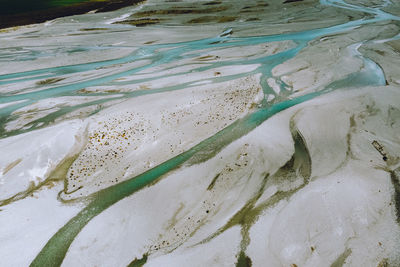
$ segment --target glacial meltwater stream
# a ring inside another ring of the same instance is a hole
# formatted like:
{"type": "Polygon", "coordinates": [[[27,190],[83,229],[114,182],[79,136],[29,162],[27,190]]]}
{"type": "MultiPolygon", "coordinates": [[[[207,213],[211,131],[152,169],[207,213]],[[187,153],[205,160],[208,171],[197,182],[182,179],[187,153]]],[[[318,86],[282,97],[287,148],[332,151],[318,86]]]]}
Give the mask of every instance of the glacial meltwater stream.
{"type": "MultiPolygon", "coordinates": [[[[312,90],[298,90],[282,76],[273,76],[274,68],[291,60],[312,43],[327,37],[348,33],[365,25],[377,24],[390,21],[400,21],[399,17],[383,11],[392,2],[385,0],[379,5],[369,6],[337,0],[320,0],[320,5],[353,12],[362,17],[337,25],[272,35],[235,37],[236,28],[234,23],[218,36],[174,43],[147,44],[140,47],[133,47],[123,44],[92,46],[88,44],[64,44],[61,40],[58,46],[40,46],[8,47],[0,49],[0,62],[3,66],[0,78],[0,138],[9,138],[39,130],[68,119],[70,115],[85,109],[84,116],[89,117],[104,111],[109,107],[129,99],[149,95],[187,90],[200,85],[209,85],[232,81],[250,76],[258,77],[264,98],[254,110],[188,149],[149,169],[140,174],[95,192],[84,198],[86,206],[53,235],[33,261],[30,266],[61,266],[73,241],[91,220],[114,204],[179,168],[205,162],[213,157],[230,144],[248,134],[274,115],[289,108],[338,89],[371,86],[385,86],[387,82],[382,68],[370,58],[365,57],[359,51],[362,46],[379,40],[362,40],[344,47],[348,59],[362,62],[358,69],[312,90]],[[65,54],[100,52],[108,53],[119,49],[130,52],[121,57],[81,63],[27,69],[20,72],[7,73],[6,62],[28,62],[48,57],[57,58],[58,53],[65,54]],[[257,46],[263,45],[268,46],[280,41],[275,53],[231,57],[215,56],[219,60],[210,61],[192,66],[189,62],[198,60],[207,52],[218,54],[226,49],[237,49],[250,50],[257,46]],[[169,79],[176,80],[172,83],[165,83],[155,88],[147,88],[143,85],[158,80],[164,81],[169,79]],[[53,104],[63,98],[85,100],[58,105],[53,104]],[[226,75],[220,75],[220,70],[242,68],[244,71],[234,71],[226,75]],[[43,111],[42,115],[37,117],[24,114],[33,111],[43,111]],[[40,107],[35,103],[51,103],[56,106],[40,107]],[[119,90],[119,88],[139,88],[135,90],[119,90]],[[201,73],[213,73],[212,78],[201,73]],[[193,79],[179,78],[195,75],[193,79]],[[275,77],[275,88],[270,81],[275,77]],[[106,90],[99,90],[95,88],[109,88],[106,90]]],[[[123,25],[108,25],[116,31],[121,30],[121,34],[128,35],[130,30],[123,25]]],[[[39,32],[27,32],[25,38],[46,38],[39,32]]],[[[10,203],[18,198],[11,197],[3,203],[10,203]]],[[[11,31],[7,38],[16,38],[11,31]]],[[[151,105],[147,112],[152,113],[151,105]]],[[[102,38],[101,32],[97,38],[102,38]]]]}

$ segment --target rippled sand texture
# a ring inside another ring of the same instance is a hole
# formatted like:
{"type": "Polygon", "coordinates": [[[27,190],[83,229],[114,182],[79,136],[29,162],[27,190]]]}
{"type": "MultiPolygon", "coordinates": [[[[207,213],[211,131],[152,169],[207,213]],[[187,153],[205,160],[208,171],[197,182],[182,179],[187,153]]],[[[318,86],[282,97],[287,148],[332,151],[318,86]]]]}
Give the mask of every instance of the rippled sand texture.
{"type": "Polygon", "coordinates": [[[187,266],[400,266],[400,4],[390,0],[219,1],[171,1],[149,0],[139,5],[105,13],[94,13],[61,18],[43,23],[0,30],[0,266],[187,266]]]}

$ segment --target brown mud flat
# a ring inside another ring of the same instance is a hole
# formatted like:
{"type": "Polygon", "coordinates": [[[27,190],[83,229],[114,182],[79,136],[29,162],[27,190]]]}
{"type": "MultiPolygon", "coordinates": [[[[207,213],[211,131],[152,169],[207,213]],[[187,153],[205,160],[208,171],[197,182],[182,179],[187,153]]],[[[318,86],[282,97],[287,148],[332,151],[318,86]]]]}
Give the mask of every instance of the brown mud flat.
{"type": "Polygon", "coordinates": [[[67,16],[83,14],[93,10],[95,10],[95,13],[113,11],[124,7],[138,4],[145,1],[141,0],[110,0],[106,1],[98,1],[92,2],[92,1],[71,5],[70,6],[56,7],[48,9],[21,13],[9,15],[0,15],[0,29],[3,28],[26,25],[45,22],[45,21],[67,16]]]}

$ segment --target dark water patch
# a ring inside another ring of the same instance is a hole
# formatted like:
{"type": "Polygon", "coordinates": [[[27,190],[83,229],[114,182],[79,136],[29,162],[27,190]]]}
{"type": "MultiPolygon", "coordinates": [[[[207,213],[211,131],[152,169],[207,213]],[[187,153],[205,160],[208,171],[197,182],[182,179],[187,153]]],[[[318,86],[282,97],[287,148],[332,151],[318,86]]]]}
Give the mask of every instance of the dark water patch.
{"type": "Polygon", "coordinates": [[[11,1],[11,6],[9,0],[0,0],[1,7],[0,12],[0,28],[6,28],[8,27],[26,25],[36,23],[40,23],[57,18],[74,15],[83,14],[93,10],[97,12],[104,12],[116,10],[126,6],[134,5],[144,1],[142,0],[106,0],[102,1],[84,0],[58,1],[42,1],[20,0],[11,1]],[[2,8],[6,6],[8,8],[2,8]]]}
{"type": "Polygon", "coordinates": [[[2,8],[0,10],[0,15],[8,15],[22,13],[30,12],[39,10],[48,9],[53,7],[64,6],[75,4],[83,2],[87,2],[90,0],[72,0],[68,1],[58,0],[38,0],[34,1],[30,0],[0,0],[0,4],[2,8]]]}
{"type": "Polygon", "coordinates": [[[145,2],[147,0],[111,0],[113,1],[107,0],[107,2],[103,5],[99,6],[96,10],[96,13],[103,12],[107,12],[117,10],[127,6],[136,5],[136,4],[145,2]]]}

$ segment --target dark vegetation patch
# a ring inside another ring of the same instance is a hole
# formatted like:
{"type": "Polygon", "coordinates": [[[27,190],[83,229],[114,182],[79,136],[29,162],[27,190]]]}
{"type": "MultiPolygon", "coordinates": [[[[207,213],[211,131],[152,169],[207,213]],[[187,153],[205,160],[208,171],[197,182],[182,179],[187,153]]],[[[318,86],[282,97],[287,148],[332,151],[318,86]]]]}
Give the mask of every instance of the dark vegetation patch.
{"type": "Polygon", "coordinates": [[[132,25],[138,27],[142,27],[144,26],[157,24],[161,21],[159,19],[153,18],[143,18],[141,19],[137,19],[127,20],[113,23],[116,24],[127,24],[132,25]]]}
{"type": "Polygon", "coordinates": [[[242,13],[259,12],[263,11],[265,7],[267,7],[270,5],[267,3],[264,2],[260,3],[256,4],[258,5],[251,6],[247,6],[243,7],[240,11],[242,13]]]}
{"type": "Polygon", "coordinates": [[[185,8],[180,9],[176,7],[172,7],[169,9],[152,10],[142,11],[135,13],[134,16],[141,17],[146,17],[160,15],[171,15],[192,14],[206,14],[216,12],[220,12],[224,11],[228,9],[228,6],[219,6],[217,7],[212,7],[203,9],[185,8]]]}
{"type": "Polygon", "coordinates": [[[248,257],[242,250],[239,255],[238,262],[236,263],[236,267],[250,267],[252,266],[252,262],[250,258],[251,257],[248,257]]]}
{"type": "Polygon", "coordinates": [[[64,78],[48,78],[50,79],[41,80],[35,83],[38,85],[44,85],[53,84],[62,80],[64,80],[64,78]]]}
{"type": "Polygon", "coordinates": [[[393,40],[395,41],[390,41],[385,44],[387,44],[391,46],[395,52],[396,52],[400,53],[400,40],[393,40]]]}
{"type": "Polygon", "coordinates": [[[215,22],[216,18],[217,19],[219,18],[216,16],[203,16],[199,17],[189,20],[188,23],[202,23],[215,22]]]}
{"type": "Polygon", "coordinates": [[[93,31],[104,30],[108,30],[108,28],[83,28],[79,30],[82,31],[86,31],[84,32],[89,31],[93,31]]]}
{"type": "Polygon", "coordinates": [[[142,266],[147,262],[148,256],[149,255],[145,254],[139,259],[135,258],[127,267],[140,267],[142,266]]]}
{"type": "MultiPolygon", "coordinates": [[[[256,5],[259,7],[265,7],[269,6],[269,4],[265,2],[261,2],[256,5]]],[[[301,1],[303,0],[299,0],[301,1]]]]}
{"type": "Polygon", "coordinates": [[[195,18],[188,21],[188,23],[222,23],[231,22],[236,20],[236,17],[230,16],[203,16],[201,17],[195,18]]]}
{"type": "Polygon", "coordinates": [[[225,16],[221,17],[218,21],[220,23],[231,22],[236,20],[236,17],[232,16],[225,16]]]}
{"type": "Polygon", "coordinates": [[[218,173],[213,179],[209,185],[207,189],[208,191],[212,190],[215,184],[221,173],[218,173]]]}
{"type": "Polygon", "coordinates": [[[287,0],[283,2],[284,4],[288,3],[301,2],[304,0],[287,0]]]}
{"type": "Polygon", "coordinates": [[[258,18],[249,18],[245,21],[257,21],[261,19],[258,18]]]}
{"type": "Polygon", "coordinates": [[[400,224],[400,168],[397,168],[397,169],[391,172],[391,179],[394,189],[394,194],[395,210],[397,217],[397,223],[400,224]]]}
{"type": "Polygon", "coordinates": [[[209,2],[202,4],[205,5],[217,5],[223,3],[220,1],[211,1],[213,2],[209,2]]]}

